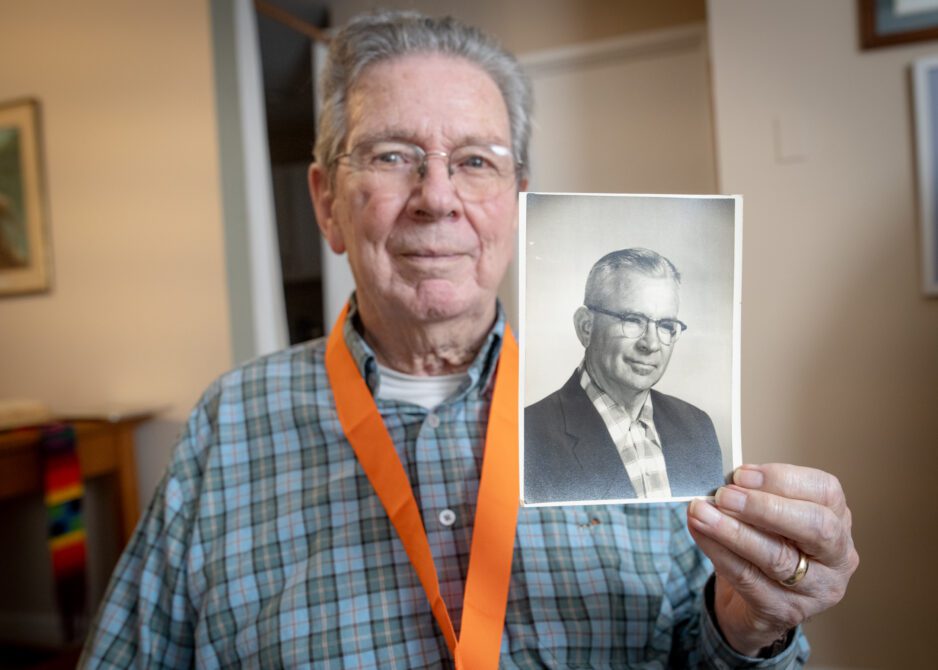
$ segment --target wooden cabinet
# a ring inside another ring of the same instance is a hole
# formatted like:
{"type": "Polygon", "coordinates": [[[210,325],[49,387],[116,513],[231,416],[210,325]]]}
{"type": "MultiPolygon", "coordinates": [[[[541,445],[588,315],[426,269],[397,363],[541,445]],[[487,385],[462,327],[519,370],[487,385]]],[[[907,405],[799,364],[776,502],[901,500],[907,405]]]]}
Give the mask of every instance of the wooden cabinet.
{"type": "MultiPolygon", "coordinates": [[[[115,476],[116,485],[121,546],[129,539],[139,517],[139,505],[134,448],[134,429],[154,415],[150,412],[138,412],[109,419],[89,419],[67,420],[75,428],[77,449],[82,476],[85,480],[100,476],[115,476]]],[[[40,433],[38,427],[0,432],[0,499],[42,492],[41,459],[38,448],[40,433]]]]}

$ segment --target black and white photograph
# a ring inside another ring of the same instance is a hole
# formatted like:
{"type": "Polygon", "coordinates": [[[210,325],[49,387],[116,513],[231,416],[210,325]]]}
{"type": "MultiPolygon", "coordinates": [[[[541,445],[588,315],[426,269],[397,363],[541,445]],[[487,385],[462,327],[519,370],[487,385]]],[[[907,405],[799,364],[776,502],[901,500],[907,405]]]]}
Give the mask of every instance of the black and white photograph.
{"type": "Polygon", "coordinates": [[[742,461],[739,418],[739,339],[742,202],[739,196],[685,196],[531,193],[521,195],[520,219],[521,367],[520,411],[522,501],[525,506],[676,501],[712,495],[742,461]]]}

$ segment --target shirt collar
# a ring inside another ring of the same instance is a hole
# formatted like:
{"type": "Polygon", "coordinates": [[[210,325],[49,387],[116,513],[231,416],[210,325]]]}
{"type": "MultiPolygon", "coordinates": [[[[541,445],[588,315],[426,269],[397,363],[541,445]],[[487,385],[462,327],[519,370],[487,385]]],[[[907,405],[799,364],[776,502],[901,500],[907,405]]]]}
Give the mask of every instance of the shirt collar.
{"type": "MultiPolygon", "coordinates": [[[[628,416],[627,411],[593,381],[587,370],[584,358],[581,362],[578,371],[580,374],[580,384],[594,405],[600,403],[607,407],[615,407],[619,409],[624,416],[628,416]]],[[[636,420],[644,424],[648,427],[654,427],[653,416],[653,411],[651,393],[649,392],[636,420]]]]}
{"type": "MultiPolygon", "coordinates": [[[[471,393],[478,395],[490,393],[494,383],[494,376],[502,344],[506,322],[506,317],[500,302],[496,301],[496,320],[467,372],[469,380],[452,399],[457,399],[471,393]]],[[[380,374],[374,352],[361,335],[362,329],[358,313],[356,295],[353,293],[349,300],[349,309],[343,332],[346,343],[360,373],[373,394],[377,391],[380,381],[380,374]]]]}

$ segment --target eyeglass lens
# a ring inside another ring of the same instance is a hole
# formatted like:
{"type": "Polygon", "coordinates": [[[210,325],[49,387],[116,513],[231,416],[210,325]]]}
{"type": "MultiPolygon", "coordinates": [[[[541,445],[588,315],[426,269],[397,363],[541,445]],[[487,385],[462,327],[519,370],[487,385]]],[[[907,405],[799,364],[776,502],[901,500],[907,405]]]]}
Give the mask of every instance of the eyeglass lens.
{"type": "Polygon", "coordinates": [[[667,319],[653,320],[643,314],[630,312],[620,313],[612,311],[593,305],[586,305],[587,309],[613,318],[618,325],[621,336],[630,339],[636,339],[644,335],[650,322],[655,324],[658,338],[663,344],[669,345],[676,341],[687,326],[677,319],[667,319]]]}
{"type": "Polygon", "coordinates": [[[668,319],[653,321],[641,314],[623,314],[619,319],[622,336],[631,339],[636,339],[644,335],[649,325],[654,323],[659,340],[665,344],[670,344],[679,337],[682,327],[675,321],[668,319]]]}

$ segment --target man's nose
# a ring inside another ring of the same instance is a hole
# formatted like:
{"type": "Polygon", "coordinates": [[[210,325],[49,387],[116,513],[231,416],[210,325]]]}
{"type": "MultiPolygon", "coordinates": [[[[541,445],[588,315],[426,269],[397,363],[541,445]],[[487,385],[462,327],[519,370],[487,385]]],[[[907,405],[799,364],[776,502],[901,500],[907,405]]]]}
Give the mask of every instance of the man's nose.
{"type": "Polygon", "coordinates": [[[649,321],[642,336],[638,339],[638,344],[643,350],[651,352],[659,350],[662,345],[661,341],[658,335],[657,324],[654,322],[649,321]]]}
{"type": "Polygon", "coordinates": [[[415,177],[417,181],[414,186],[409,205],[409,211],[416,218],[426,220],[437,220],[458,215],[461,207],[461,203],[450,174],[448,156],[441,152],[433,152],[427,154],[415,177]]]}

